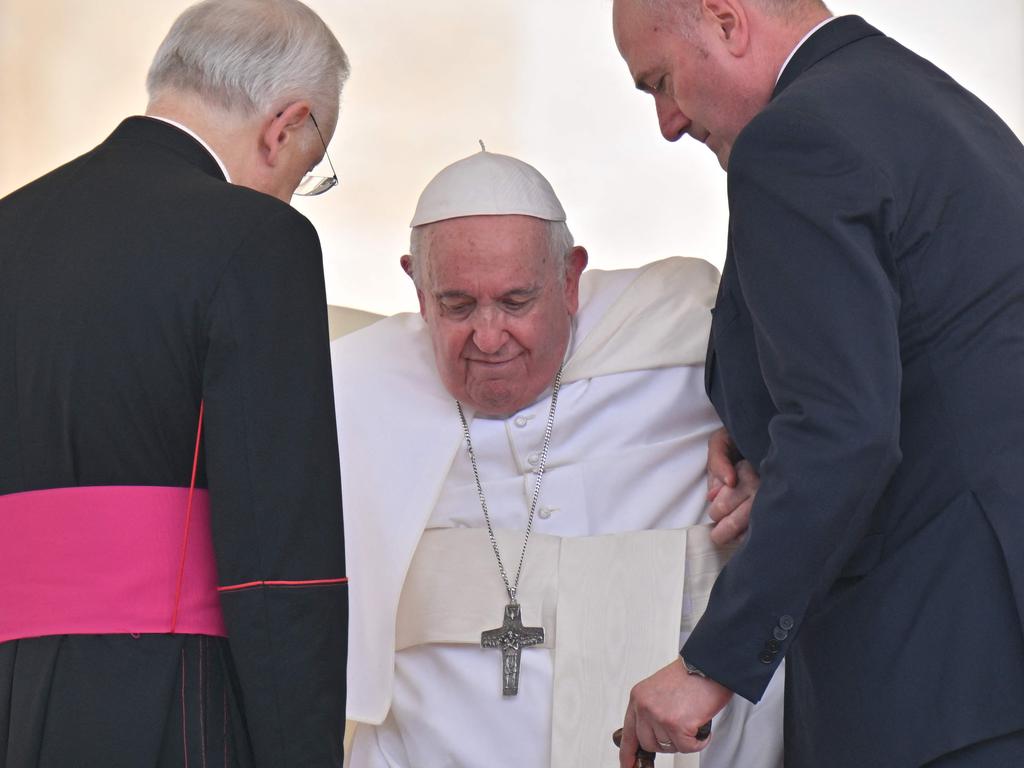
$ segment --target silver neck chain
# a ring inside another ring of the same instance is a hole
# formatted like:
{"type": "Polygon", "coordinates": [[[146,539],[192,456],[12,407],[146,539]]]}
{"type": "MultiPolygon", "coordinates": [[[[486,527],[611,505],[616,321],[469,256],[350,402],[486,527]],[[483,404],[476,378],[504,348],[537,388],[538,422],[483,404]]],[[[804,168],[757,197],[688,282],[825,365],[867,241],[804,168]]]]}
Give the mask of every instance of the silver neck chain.
{"type": "Polygon", "coordinates": [[[531,534],[551,439],[558,395],[561,386],[562,368],[561,365],[554,380],[550,407],[544,433],[542,448],[535,472],[536,478],[533,489],[525,535],[514,582],[510,583],[504,566],[495,535],[479,473],[477,462],[471,440],[469,428],[461,403],[456,399],[457,409],[462,426],[482,510],[487,527],[490,540],[509,599],[512,604],[516,604],[516,596],[529,539],[531,534]]]}

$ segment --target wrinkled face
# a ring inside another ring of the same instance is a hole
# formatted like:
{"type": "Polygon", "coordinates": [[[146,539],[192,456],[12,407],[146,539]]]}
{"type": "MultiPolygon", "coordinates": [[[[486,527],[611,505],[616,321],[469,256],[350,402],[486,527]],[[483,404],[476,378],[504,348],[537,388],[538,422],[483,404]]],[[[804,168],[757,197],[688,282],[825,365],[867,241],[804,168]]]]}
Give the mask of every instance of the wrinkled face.
{"type": "Polygon", "coordinates": [[[418,293],[421,311],[432,338],[437,368],[444,385],[453,396],[483,415],[506,416],[534,402],[552,383],[568,346],[571,319],[578,307],[578,279],[586,263],[586,253],[581,247],[572,250],[564,273],[559,260],[551,253],[547,223],[525,215],[461,217],[428,225],[425,263],[416,265],[422,274],[418,293]]]}
{"type": "Polygon", "coordinates": [[[728,31],[723,32],[722,22],[700,0],[694,0],[694,14],[654,8],[642,0],[614,0],[613,25],[616,43],[637,88],[653,96],[662,135],[670,142],[688,135],[704,144],[715,153],[722,168],[727,170],[729,156],[737,135],[768,100],[750,87],[743,76],[744,61],[729,46],[728,31]]]}

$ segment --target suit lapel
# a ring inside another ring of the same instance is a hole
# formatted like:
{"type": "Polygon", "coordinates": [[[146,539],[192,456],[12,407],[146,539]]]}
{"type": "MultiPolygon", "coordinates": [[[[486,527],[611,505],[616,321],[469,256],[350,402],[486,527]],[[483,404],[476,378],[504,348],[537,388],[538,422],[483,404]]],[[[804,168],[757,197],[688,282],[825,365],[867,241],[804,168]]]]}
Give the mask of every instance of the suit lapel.
{"type": "Polygon", "coordinates": [[[733,272],[733,259],[731,241],[731,237],[727,247],[726,256],[713,310],[704,370],[705,384],[705,390],[710,400],[715,404],[715,397],[716,371],[717,355],[715,346],[716,326],[720,325],[722,321],[721,309],[724,304],[724,297],[729,291],[728,283],[733,272]]]}

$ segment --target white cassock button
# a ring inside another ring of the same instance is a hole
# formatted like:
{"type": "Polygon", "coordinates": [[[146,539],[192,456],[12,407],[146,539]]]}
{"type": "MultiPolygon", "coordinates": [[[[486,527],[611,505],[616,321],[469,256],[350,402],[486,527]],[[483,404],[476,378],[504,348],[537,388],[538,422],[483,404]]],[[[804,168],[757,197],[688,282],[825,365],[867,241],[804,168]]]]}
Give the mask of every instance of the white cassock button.
{"type": "Polygon", "coordinates": [[[536,466],[539,462],[540,457],[538,453],[531,453],[527,458],[528,463],[531,465],[536,466]]]}
{"type": "Polygon", "coordinates": [[[515,418],[514,423],[517,427],[522,428],[526,426],[528,422],[527,418],[523,416],[519,416],[515,418]]]}
{"type": "Polygon", "coordinates": [[[542,519],[549,519],[554,512],[558,511],[558,508],[555,508],[546,506],[539,509],[538,516],[542,519]]]}

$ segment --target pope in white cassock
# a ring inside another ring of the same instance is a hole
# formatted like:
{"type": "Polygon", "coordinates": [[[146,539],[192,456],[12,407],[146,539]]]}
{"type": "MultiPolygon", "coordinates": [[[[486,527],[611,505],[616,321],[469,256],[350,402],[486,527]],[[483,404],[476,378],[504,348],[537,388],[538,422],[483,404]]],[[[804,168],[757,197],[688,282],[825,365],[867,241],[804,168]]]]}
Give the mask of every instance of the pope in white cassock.
{"type": "MultiPolygon", "coordinates": [[[[697,621],[729,549],[710,541],[703,472],[709,435],[721,425],[705,395],[703,363],[718,277],[715,268],[697,259],[670,258],[639,269],[587,272],[587,251],[573,244],[562,207],[547,181],[534,168],[510,157],[483,151],[443,169],[422,192],[413,222],[411,249],[401,264],[415,283],[421,312],[390,317],[333,343],[350,591],[349,719],[358,722],[348,764],[354,768],[596,768],[619,765],[612,739],[633,685],[677,656],[681,640],[697,621]]],[[[737,698],[715,720],[708,748],[699,755],[665,755],[666,765],[753,768],[781,766],[781,680],[776,680],[758,706],[737,698]]]]}

